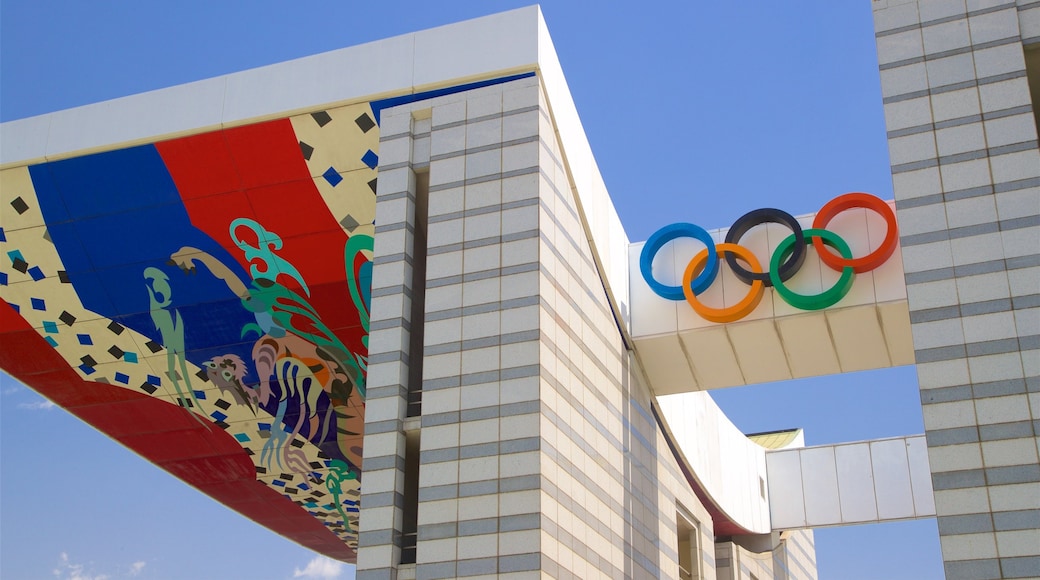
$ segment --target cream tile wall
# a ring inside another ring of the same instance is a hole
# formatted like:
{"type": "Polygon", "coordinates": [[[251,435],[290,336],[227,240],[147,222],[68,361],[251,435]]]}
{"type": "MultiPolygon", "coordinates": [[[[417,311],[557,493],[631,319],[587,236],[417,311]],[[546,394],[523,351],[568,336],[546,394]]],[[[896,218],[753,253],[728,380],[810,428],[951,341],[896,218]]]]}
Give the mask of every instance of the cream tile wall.
{"type": "Polygon", "coordinates": [[[910,1],[884,0],[872,3],[898,218],[914,224],[914,233],[904,233],[901,243],[937,514],[947,578],[1015,578],[1040,575],[1040,512],[1022,502],[1040,496],[1037,428],[1040,417],[1040,195],[1040,153],[1026,74],[1024,51],[1040,39],[1040,3],[1023,1],[931,0],[910,1]]]}
{"type": "Polygon", "coordinates": [[[814,535],[812,530],[793,530],[779,533],[779,545],[773,550],[773,560],[772,567],[774,580],[814,580],[818,578],[815,552],[814,535]]]}
{"type": "Polygon", "coordinates": [[[750,580],[766,578],[776,578],[773,567],[775,561],[772,552],[756,553],[751,551],[732,541],[725,541],[715,544],[715,557],[718,565],[717,576],[718,580],[750,580]]]}
{"type": "Polygon", "coordinates": [[[677,506],[693,516],[700,527],[704,578],[714,578],[712,521],[687,484],[657,424],[643,377],[623,342],[594,261],[540,79],[531,78],[383,111],[377,232],[412,230],[416,172],[429,171],[429,202],[424,321],[410,321],[411,250],[383,256],[377,240],[374,284],[369,406],[388,398],[366,426],[366,477],[382,487],[364,489],[357,578],[399,578],[404,475],[408,360],[408,333],[413,324],[424,324],[422,406],[417,430],[420,439],[416,579],[486,576],[575,578],[678,577],[677,506]],[[371,477],[369,469],[389,472],[390,477],[371,477]]]}
{"type": "MultiPolygon", "coordinates": [[[[582,227],[582,219],[570,189],[561,148],[552,135],[543,135],[540,144],[539,220],[541,352],[543,403],[542,433],[546,529],[557,545],[555,556],[546,555],[547,565],[542,569],[551,576],[565,578],[678,577],[675,511],[676,500],[692,510],[710,533],[707,515],[692,496],[657,427],[645,382],[623,343],[607,298],[601,289],[600,276],[582,227]]],[[[699,545],[712,546],[711,536],[704,536],[699,545]]]]}

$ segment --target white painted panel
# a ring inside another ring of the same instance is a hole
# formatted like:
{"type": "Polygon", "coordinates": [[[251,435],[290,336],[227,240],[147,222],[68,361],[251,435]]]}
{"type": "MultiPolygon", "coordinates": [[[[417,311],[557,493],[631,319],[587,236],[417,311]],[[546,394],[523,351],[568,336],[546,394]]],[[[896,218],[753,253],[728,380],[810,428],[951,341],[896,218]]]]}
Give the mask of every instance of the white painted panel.
{"type": "Polygon", "coordinates": [[[871,442],[871,454],[873,469],[875,476],[875,489],[877,497],[879,518],[883,519],[914,518],[915,512],[905,440],[901,438],[871,442]]]}
{"type": "Polygon", "coordinates": [[[803,497],[800,456],[798,451],[766,453],[766,466],[768,477],[771,525],[773,530],[779,530],[806,527],[805,507],[803,497]]]}
{"type": "Polygon", "coordinates": [[[414,85],[418,87],[448,79],[463,78],[491,71],[533,65],[538,62],[539,9],[536,5],[471,20],[422,31],[415,33],[415,56],[414,85]]]}
{"type": "MultiPolygon", "coordinates": [[[[580,126],[553,49],[536,5],[443,27],[387,39],[224,76],[53,113],[42,117],[4,123],[1,163],[6,164],[42,158],[41,151],[52,157],[76,152],[109,149],[126,144],[151,141],[168,136],[181,135],[253,119],[272,118],[307,109],[411,92],[415,85],[432,86],[494,74],[534,70],[542,50],[543,69],[553,69],[554,106],[569,110],[565,126],[580,126]],[[51,131],[37,130],[49,126],[51,131]]],[[[577,156],[589,148],[582,130],[568,138],[568,153],[577,156]]]]}
{"type": "Polygon", "coordinates": [[[787,354],[789,367],[794,377],[799,378],[839,373],[840,368],[827,323],[825,314],[818,312],[780,318],[776,322],[784,349],[787,354]]]}
{"type": "MultiPolygon", "coordinates": [[[[785,283],[788,288],[795,292],[808,295],[820,293],[824,288],[822,280],[822,265],[811,248],[807,248],[808,252],[804,264],[795,275],[785,283]]],[[[805,311],[789,305],[772,290],[768,290],[775,295],[773,306],[776,317],[805,314],[805,311]]],[[[805,229],[811,228],[814,215],[806,215],[796,217],[799,224],[805,229]]]]}
{"type": "MultiPolygon", "coordinates": [[[[900,300],[907,300],[901,250],[900,245],[897,240],[896,249],[888,260],[873,272],[876,298],[877,302],[886,302],[900,300]]],[[[873,212],[868,212],[872,248],[875,248],[881,244],[887,232],[887,224],[883,218],[873,212]]],[[[890,200],[888,204],[893,212],[895,212],[895,200],[890,200]]]]}
{"type": "MultiPolygon", "coordinates": [[[[753,473],[757,475],[765,485],[764,489],[760,488],[760,493],[754,498],[756,503],[752,511],[752,516],[756,529],[770,529],[770,525],[768,479],[765,454],[760,451],[753,454],[756,459],[756,461],[753,473]]],[[[753,448],[759,446],[749,440],[748,442],[753,448]]]]}
{"type": "MultiPolygon", "coordinates": [[[[789,235],[790,231],[778,224],[768,223],[753,228],[742,238],[741,245],[748,241],[752,241],[753,246],[749,247],[758,260],[763,271],[769,271],[769,259],[777,244],[783,239],[785,232],[789,235]]],[[[721,268],[722,283],[725,289],[725,303],[727,307],[738,303],[746,297],[751,290],[751,286],[739,279],[726,264],[721,268]]],[[[739,322],[773,319],[775,315],[774,302],[779,299],[773,290],[765,289],[761,300],[757,307],[739,322]]]]}
{"type": "Polygon", "coordinates": [[[389,93],[406,94],[411,92],[413,35],[405,35],[246,71],[227,77],[227,93],[224,108],[223,120],[226,125],[262,117],[282,116],[287,112],[304,110],[318,106],[356,101],[369,96],[389,93]]]}
{"type": "Polygon", "coordinates": [[[3,123],[0,127],[0,166],[21,162],[42,160],[46,154],[47,142],[51,120],[51,115],[42,115],[3,123]]]}
{"type": "Polygon", "coordinates": [[[610,257],[606,260],[610,263],[608,275],[609,286],[619,309],[626,328],[631,332],[631,309],[628,254],[629,240],[616,210],[611,203],[610,209],[609,238],[609,246],[610,257]]]}
{"type": "MultiPolygon", "coordinates": [[[[639,264],[640,255],[644,243],[630,245],[629,253],[629,266],[631,273],[629,281],[630,289],[629,296],[632,310],[631,317],[631,325],[633,337],[637,338],[676,332],[676,308],[679,303],[664,299],[653,292],[640,273],[639,264]]],[[[658,254],[658,258],[655,263],[670,263],[671,247],[664,247],[658,254]]]]}
{"type": "Polygon", "coordinates": [[[906,448],[909,465],[915,513],[917,517],[935,516],[935,506],[928,458],[926,441],[923,436],[907,438],[906,448]]]}
{"type": "Polygon", "coordinates": [[[769,232],[771,224],[766,223],[753,227],[744,234],[737,243],[751,251],[758,260],[764,271],[769,270],[769,261],[771,257],[771,251],[773,247],[770,242],[769,232]]]}
{"type": "MultiPolygon", "coordinates": [[[[831,220],[826,228],[836,233],[847,242],[854,258],[858,258],[869,255],[873,248],[871,244],[872,238],[868,232],[868,211],[861,208],[853,208],[840,213],[831,220]]],[[[872,272],[855,274],[852,287],[847,295],[836,306],[850,306],[875,303],[875,297],[873,276],[872,272]]],[[[822,269],[828,272],[827,288],[840,277],[840,273],[821,263],[822,269]]]]}
{"type": "Polygon", "coordinates": [[[143,143],[155,140],[159,137],[181,135],[193,130],[218,128],[220,126],[226,80],[222,77],[177,86],[52,113],[46,154],[52,158],[75,152],[100,150],[118,144],[143,143]]]}
{"type": "Polygon", "coordinates": [[[890,363],[888,350],[874,306],[858,306],[847,308],[837,308],[825,311],[842,370],[846,372],[889,367],[890,363]]]}
{"type": "Polygon", "coordinates": [[[800,450],[806,509],[806,521],[809,526],[825,525],[841,521],[840,504],[838,490],[834,451],[833,447],[817,447],[800,450]]]}
{"type": "Polygon", "coordinates": [[[681,332],[680,336],[690,360],[694,366],[699,384],[704,389],[718,388],[745,384],[738,362],[728,339],[725,326],[718,325],[710,328],[681,332]]]}
{"type": "Polygon", "coordinates": [[[840,522],[847,523],[877,520],[877,508],[875,502],[874,486],[869,445],[865,443],[860,444],[840,445],[834,448],[838,480],[842,518],[840,522]]]}
{"type": "Polygon", "coordinates": [[[681,285],[682,279],[686,268],[691,260],[706,247],[698,240],[686,237],[679,237],[665,245],[672,247],[672,263],[664,277],[658,278],[661,282],[672,285],[681,285]]]}
{"type": "Polygon", "coordinates": [[[887,261],[872,272],[874,282],[876,301],[881,302],[887,302],[907,299],[901,248],[897,243],[897,248],[887,261]]]}
{"type": "MultiPolygon", "coordinates": [[[[675,272],[677,285],[681,280],[690,261],[703,247],[702,243],[689,239],[682,239],[672,242],[676,245],[675,260],[675,272]]],[[[685,300],[677,303],[678,327],[680,331],[692,329],[713,327],[717,324],[702,318],[685,300]]],[[[721,266],[718,276],[713,284],[704,292],[697,297],[701,303],[715,307],[720,307],[724,306],[725,286],[725,278],[727,274],[727,268],[721,266]]],[[[712,230],[707,232],[717,244],[724,240],[724,234],[719,230],[712,230]]]]}
{"type": "Polygon", "coordinates": [[[893,366],[907,365],[915,362],[913,345],[907,300],[905,298],[895,302],[879,303],[877,307],[889,354],[893,366]]]}
{"type": "Polygon", "coordinates": [[[697,390],[697,384],[686,361],[679,339],[676,335],[665,335],[660,337],[639,339],[637,343],[639,355],[644,366],[644,370],[654,387],[656,393],[662,395],[674,393],[688,392],[697,390]]]}
{"type": "Polygon", "coordinates": [[[694,392],[657,397],[664,420],[675,437],[677,445],[687,459],[696,478],[719,508],[737,524],[755,533],[769,532],[769,501],[761,497],[758,478],[766,479],[764,449],[748,440],[722,412],[707,392],[694,392]]]}
{"type": "Polygon", "coordinates": [[[772,319],[728,325],[726,329],[741,367],[744,378],[750,384],[791,379],[792,377],[788,367],[786,354],[772,319]]]}
{"type": "Polygon", "coordinates": [[[766,463],[769,488],[771,523],[773,531],[796,528],[851,525],[869,522],[934,517],[935,513],[931,486],[926,444],[923,436],[910,437],[766,452],[766,463]],[[792,475],[790,466],[795,456],[799,457],[800,473],[792,475]],[[804,503],[804,517],[799,517],[798,506],[804,503]]]}

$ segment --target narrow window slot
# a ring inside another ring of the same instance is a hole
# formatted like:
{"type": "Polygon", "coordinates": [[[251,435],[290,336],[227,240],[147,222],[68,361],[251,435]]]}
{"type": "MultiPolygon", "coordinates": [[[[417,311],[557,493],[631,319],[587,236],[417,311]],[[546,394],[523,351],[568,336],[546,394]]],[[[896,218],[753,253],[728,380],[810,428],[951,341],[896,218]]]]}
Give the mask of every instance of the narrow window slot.
{"type": "Polygon", "coordinates": [[[401,564],[416,564],[417,536],[417,519],[419,476],[420,430],[414,430],[406,433],[406,439],[404,485],[404,499],[402,513],[401,564]]]}
{"type": "Polygon", "coordinates": [[[423,362],[425,290],[427,247],[427,233],[429,186],[429,172],[416,173],[415,207],[411,296],[411,318],[409,342],[408,404],[407,417],[421,416],[423,362]]]}
{"type": "Polygon", "coordinates": [[[1040,45],[1034,44],[1025,48],[1026,75],[1031,97],[1031,101],[1034,117],[1034,121],[1036,125],[1038,133],[1040,133],[1040,45]]]}

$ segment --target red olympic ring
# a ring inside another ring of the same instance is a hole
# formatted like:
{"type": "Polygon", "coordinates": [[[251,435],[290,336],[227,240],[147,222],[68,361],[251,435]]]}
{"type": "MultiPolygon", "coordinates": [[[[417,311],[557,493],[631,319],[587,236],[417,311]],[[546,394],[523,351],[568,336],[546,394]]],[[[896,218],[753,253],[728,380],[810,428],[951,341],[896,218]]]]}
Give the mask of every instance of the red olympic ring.
{"type": "Polygon", "coordinates": [[[828,250],[820,237],[813,237],[813,246],[822,262],[833,270],[840,271],[847,267],[852,267],[855,273],[864,273],[877,268],[891,257],[897,247],[898,233],[895,214],[890,206],[881,199],[866,193],[855,192],[841,195],[831,200],[820,209],[814,219],[812,227],[818,229],[826,229],[827,224],[838,214],[848,209],[861,208],[873,210],[885,219],[887,226],[886,236],[881,245],[873,252],[860,258],[846,259],[828,250]]]}

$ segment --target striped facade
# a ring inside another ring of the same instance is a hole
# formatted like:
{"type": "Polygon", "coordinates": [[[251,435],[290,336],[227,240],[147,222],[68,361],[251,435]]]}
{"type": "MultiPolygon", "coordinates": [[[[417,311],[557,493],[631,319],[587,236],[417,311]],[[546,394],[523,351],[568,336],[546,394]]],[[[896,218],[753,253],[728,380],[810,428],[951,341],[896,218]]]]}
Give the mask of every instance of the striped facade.
{"type": "Polygon", "coordinates": [[[874,1],[874,17],[891,162],[913,336],[940,536],[947,578],[1019,578],[1040,576],[1040,316],[1040,151],[1037,144],[1036,97],[1030,98],[1030,82],[1037,83],[1035,65],[1040,45],[1040,1],[874,1]]]}

